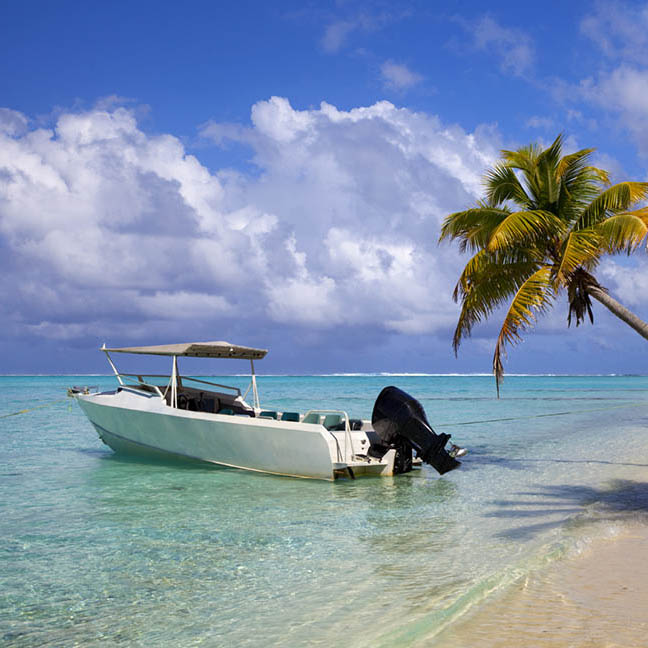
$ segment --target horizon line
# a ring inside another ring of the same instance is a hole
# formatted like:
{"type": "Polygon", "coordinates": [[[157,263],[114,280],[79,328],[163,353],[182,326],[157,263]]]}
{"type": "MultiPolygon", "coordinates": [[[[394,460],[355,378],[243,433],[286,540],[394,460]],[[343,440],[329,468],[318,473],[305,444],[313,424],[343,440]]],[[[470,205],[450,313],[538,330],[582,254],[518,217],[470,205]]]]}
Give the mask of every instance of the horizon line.
{"type": "MultiPolygon", "coordinates": [[[[492,373],[477,372],[473,373],[434,373],[412,372],[334,372],[332,373],[270,373],[266,374],[256,373],[256,377],[493,377],[492,373]]],[[[511,377],[648,377],[647,373],[612,373],[507,373],[504,378],[511,377]]],[[[0,378],[10,377],[115,377],[114,373],[0,373],[0,378]]],[[[224,373],[208,373],[204,374],[188,373],[184,376],[216,376],[249,377],[249,373],[228,374],[224,373]]]]}

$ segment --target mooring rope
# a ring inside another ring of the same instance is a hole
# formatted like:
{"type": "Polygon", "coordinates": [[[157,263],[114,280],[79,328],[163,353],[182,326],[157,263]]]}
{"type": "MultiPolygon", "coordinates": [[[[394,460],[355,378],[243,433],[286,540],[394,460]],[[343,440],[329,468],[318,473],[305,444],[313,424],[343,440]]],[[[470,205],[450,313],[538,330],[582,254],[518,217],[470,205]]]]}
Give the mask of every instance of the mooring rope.
{"type": "Polygon", "coordinates": [[[66,398],[57,399],[57,400],[46,403],[29,408],[14,412],[8,414],[0,415],[0,419],[15,416],[21,414],[27,413],[33,411],[37,409],[44,408],[67,400],[67,396],[66,398]]]}
{"type": "Polygon", "coordinates": [[[499,422],[504,422],[522,420],[527,420],[533,418],[538,418],[579,414],[585,414],[591,412],[604,411],[621,408],[648,406],[648,401],[641,403],[631,403],[598,408],[594,408],[583,410],[575,410],[569,411],[538,414],[532,414],[523,416],[499,418],[474,421],[468,421],[452,423],[434,424],[434,428],[472,425],[499,422]]]}

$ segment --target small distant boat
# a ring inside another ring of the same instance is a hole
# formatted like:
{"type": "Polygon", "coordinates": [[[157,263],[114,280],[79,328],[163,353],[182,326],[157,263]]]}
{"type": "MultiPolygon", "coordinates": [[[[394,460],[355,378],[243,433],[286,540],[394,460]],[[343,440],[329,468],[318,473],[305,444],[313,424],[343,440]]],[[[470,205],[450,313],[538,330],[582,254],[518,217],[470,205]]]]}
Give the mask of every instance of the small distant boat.
{"type": "Polygon", "coordinates": [[[265,357],[267,350],[216,341],[152,346],[115,348],[102,347],[118,381],[116,390],[98,393],[77,385],[67,391],[75,398],[103,441],[117,452],[155,457],[183,458],[247,470],[289,476],[330,480],[363,475],[390,476],[419,468],[424,461],[431,464],[442,474],[459,466],[459,462],[444,449],[451,435],[434,433],[419,402],[395,387],[385,387],[376,401],[371,421],[351,418],[345,410],[311,409],[303,413],[263,409],[260,404],[254,362],[265,357]],[[251,372],[250,384],[244,394],[237,388],[179,374],[178,357],[249,359],[251,372]],[[165,375],[120,373],[114,363],[110,353],[124,353],[172,357],[171,374],[165,375]],[[253,404],[246,402],[249,394],[253,404]]]}

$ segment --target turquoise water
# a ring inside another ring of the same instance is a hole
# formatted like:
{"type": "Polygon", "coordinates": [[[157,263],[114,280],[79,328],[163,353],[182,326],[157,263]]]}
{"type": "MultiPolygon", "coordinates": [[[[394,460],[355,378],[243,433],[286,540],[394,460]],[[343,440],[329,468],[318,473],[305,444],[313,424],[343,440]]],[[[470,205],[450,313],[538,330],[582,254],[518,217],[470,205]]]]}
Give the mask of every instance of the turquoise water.
{"type": "MultiPolygon", "coordinates": [[[[347,646],[435,645],[434,636],[468,609],[513,581],[595,537],[630,524],[643,524],[648,510],[648,377],[507,377],[501,401],[496,401],[490,377],[399,376],[259,377],[262,406],[303,412],[311,407],[345,409],[355,416],[369,417],[379,389],[393,383],[420,399],[434,427],[472,450],[460,469],[440,478],[430,467],[408,475],[331,483],[275,477],[215,467],[136,461],[118,457],[103,444],[72,400],[0,420],[0,644],[11,646],[326,646],[342,642],[347,646]],[[509,417],[517,420],[465,425],[451,425],[509,417]],[[538,415],[569,411],[578,413],[552,417],[538,415]]],[[[89,383],[112,389],[112,377],[0,377],[0,415],[63,397],[67,385],[89,383]]],[[[245,378],[218,379],[245,388],[245,378]]]]}

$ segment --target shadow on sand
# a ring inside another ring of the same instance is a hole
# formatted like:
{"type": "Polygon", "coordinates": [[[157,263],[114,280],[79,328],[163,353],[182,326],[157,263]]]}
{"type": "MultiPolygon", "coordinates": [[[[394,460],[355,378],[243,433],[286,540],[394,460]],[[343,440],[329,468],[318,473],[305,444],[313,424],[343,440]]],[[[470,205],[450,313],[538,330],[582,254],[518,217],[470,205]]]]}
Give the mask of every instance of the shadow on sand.
{"type": "Polygon", "coordinates": [[[526,501],[522,499],[514,500],[498,500],[491,502],[499,508],[486,516],[515,519],[553,516],[551,520],[544,520],[537,523],[509,529],[498,533],[500,537],[515,539],[527,538],[548,529],[564,525],[567,518],[574,516],[573,524],[585,524],[595,521],[617,522],[638,521],[648,524],[648,482],[617,479],[609,482],[606,488],[577,485],[558,485],[540,486],[537,491],[527,491],[516,493],[521,497],[543,498],[544,502],[539,502],[535,499],[526,501]]]}

